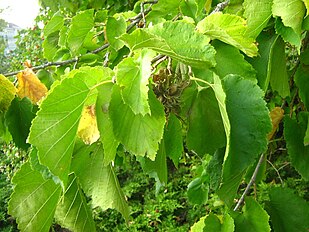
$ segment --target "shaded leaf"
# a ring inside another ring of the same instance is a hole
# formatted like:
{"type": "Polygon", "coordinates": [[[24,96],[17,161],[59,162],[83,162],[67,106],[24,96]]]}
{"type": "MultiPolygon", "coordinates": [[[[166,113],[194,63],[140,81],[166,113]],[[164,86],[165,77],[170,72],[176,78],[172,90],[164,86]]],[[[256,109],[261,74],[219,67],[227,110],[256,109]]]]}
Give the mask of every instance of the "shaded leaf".
{"type": "Polygon", "coordinates": [[[265,210],[252,198],[248,196],[245,200],[245,205],[242,210],[242,213],[235,217],[234,216],[235,226],[235,231],[237,232],[241,232],[245,231],[250,232],[264,232],[271,231],[268,221],[269,221],[269,216],[265,210]]]}
{"type": "Polygon", "coordinates": [[[284,120],[284,135],[287,145],[287,149],[293,166],[301,175],[305,180],[309,180],[309,169],[306,167],[309,162],[309,147],[304,145],[304,141],[308,120],[308,113],[304,113],[299,115],[299,123],[294,119],[289,118],[291,117],[286,116],[284,120]]]}
{"type": "Polygon", "coordinates": [[[272,1],[266,0],[260,0],[256,1],[244,0],[244,1],[243,5],[245,10],[244,13],[245,18],[246,16],[247,22],[247,29],[245,33],[245,35],[249,37],[256,38],[265,27],[267,24],[272,15],[272,1]]]}
{"type": "Polygon", "coordinates": [[[7,112],[5,116],[8,128],[12,136],[14,143],[19,147],[25,150],[29,147],[29,145],[26,141],[30,130],[31,123],[34,117],[37,110],[36,107],[33,106],[31,102],[28,98],[18,99],[20,98],[15,98],[12,102],[10,107],[7,112]]]}
{"type": "Polygon", "coordinates": [[[209,39],[206,37],[196,32],[193,24],[177,21],[179,22],[165,22],[146,29],[138,29],[130,34],[125,34],[120,37],[128,46],[132,50],[144,48],[150,48],[158,52],[168,56],[188,65],[198,67],[202,66],[205,67],[210,67],[215,65],[215,58],[214,60],[215,50],[209,43],[209,39]]]}
{"type": "Polygon", "coordinates": [[[95,224],[92,216],[92,212],[87,202],[83,192],[81,188],[77,177],[73,173],[69,177],[69,183],[65,191],[64,196],[62,196],[57,207],[55,214],[56,221],[62,226],[69,229],[73,231],[80,232],[86,231],[92,232],[96,231],[95,224]]]}
{"type": "Polygon", "coordinates": [[[302,232],[308,231],[309,227],[309,205],[306,201],[293,193],[294,192],[290,189],[278,187],[276,188],[272,188],[269,193],[270,201],[267,203],[266,208],[270,216],[273,228],[275,232],[299,232],[304,231],[302,232]]]}
{"type": "Polygon", "coordinates": [[[42,164],[48,167],[53,174],[59,177],[62,182],[66,185],[68,174],[70,169],[71,157],[73,151],[74,143],[77,132],[79,122],[83,108],[87,100],[94,96],[92,89],[99,83],[107,79],[111,79],[112,77],[108,75],[110,73],[108,68],[92,68],[86,67],[71,72],[60,84],[54,86],[47,97],[42,103],[36,117],[33,121],[30,132],[29,142],[38,148],[39,154],[39,159],[42,164]]]}
{"type": "Polygon", "coordinates": [[[204,221],[205,227],[204,226],[204,231],[211,232],[230,232],[234,231],[234,221],[232,217],[228,214],[225,214],[222,218],[220,215],[221,220],[220,221],[219,217],[212,213],[210,213],[206,218],[204,221]]]}
{"type": "Polygon", "coordinates": [[[18,83],[18,87],[17,94],[20,98],[28,97],[34,104],[41,100],[46,94],[48,90],[45,85],[40,82],[42,81],[40,81],[32,70],[27,68],[23,71],[22,72],[17,74],[18,83]]]}
{"type": "Polygon", "coordinates": [[[280,107],[276,107],[272,109],[270,113],[270,117],[272,122],[272,130],[268,135],[268,140],[272,139],[272,138],[277,130],[281,121],[283,118],[284,114],[284,110],[280,107]]]}
{"type": "Polygon", "coordinates": [[[14,98],[17,90],[16,89],[12,82],[10,81],[4,76],[0,74],[0,112],[2,112],[6,111],[9,107],[11,103],[11,102],[14,98]]]}
{"type": "Polygon", "coordinates": [[[59,40],[59,31],[55,31],[45,38],[43,44],[42,43],[43,53],[44,57],[48,59],[46,60],[52,61],[56,60],[54,58],[59,48],[60,48],[58,44],[59,40]]]}
{"type": "Polygon", "coordinates": [[[172,159],[173,162],[176,167],[178,166],[179,160],[181,156],[183,153],[183,145],[182,126],[180,120],[174,115],[176,114],[171,113],[168,118],[167,122],[165,126],[164,134],[163,138],[165,147],[166,156],[172,159]]]}
{"type": "Polygon", "coordinates": [[[206,204],[207,200],[208,202],[209,186],[209,175],[204,171],[201,176],[198,177],[192,180],[189,184],[187,189],[187,193],[189,201],[193,204],[200,204],[198,205],[206,204]]]}
{"type": "Polygon", "coordinates": [[[101,144],[94,144],[90,146],[85,146],[80,149],[74,154],[74,158],[72,164],[72,169],[76,174],[79,179],[81,185],[87,196],[90,196],[92,199],[91,204],[93,208],[100,207],[104,210],[111,208],[117,209],[121,213],[127,222],[129,218],[129,209],[124,195],[121,189],[116,175],[111,164],[104,166],[103,162],[104,152],[101,144]]]}
{"type": "Polygon", "coordinates": [[[222,12],[218,12],[209,15],[197,24],[197,30],[202,33],[208,36],[212,39],[218,39],[239,49],[247,55],[251,57],[256,56],[258,50],[253,38],[251,38],[245,35],[247,29],[246,22],[244,19],[236,15],[226,14],[222,14],[222,12]]]}
{"type": "Polygon", "coordinates": [[[308,66],[300,65],[297,70],[295,76],[295,82],[299,90],[299,95],[301,100],[304,104],[307,110],[309,110],[309,91],[308,93],[309,85],[308,78],[309,72],[309,68],[308,66]]]}
{"type": "Polygon", "coordinates": [[[248,63],[238,49],[230,45],[228,45],[219,41],[215,41],[211,44],[215,47],[216,51],[216,62],[217,64],[215,68],[217,74],[222,78],[229,74],[237,74],[247,79],[256,80],[256,72],[249,62],[248,63]]]}
{"type": "Polygon", "coordinates": [[[214,93],[211,88],[206,88],[208,89],[203,89],[198,92],[196,97],[191,108],[189,118],[189,125],[187,135],[187,145],[190,150],[194,150],[196,152],[201,156],[207,154],[205,153],[212,154],[216,151],[215,150],[225,145],[226,140],[223,123],[221,117],[219,107],[214,93]]]}
{"type": "Polygon", "coordinates": [[[17,219],[18,227],[21,231],[27,231],[31,232],[36,231],[48,232],[52,224],[55,211],[60,197],[61,189],[60,185],[56,185],[52,179],[44,179],[39,171],[33,170],[27,161],[15,175],[12,181],[15,185],[14,191],[10,200],[8,209],[9,213],[17,219]]]}
{"type": "Polygon", "coordinates": [[[94,25],[94,20],[93,16],[94,12],[93,8],[88,10],[79,12],[72,18],[72,22],[67,35],[67,44],[71,52],[72,56],[76,56],[76,55],[80,54],[80,49],[82,46],[87,35],[94,25]]]}
{"type": "Polygon", "coordinates": [[[113,125],[114,133],[116,137],[125,147],[129,151],[136,155],[141,156],[146,156],[152,160],[155,160],[156,153],[159,147],[159,143],[163,136],[163,132],[165,121],[165,116],[163,107],[160,103],[156,98],[154,94],[151,90],[148,93],[151,115],[147,114],[144,117],[140,114],[135,115],[129,106],[124,103],[121,97],[120,91],[119,87],[115,85],[113,89],[112,97],[109,109],[110,111],[110,115],[113,125]]]}
{"type": "Polygon", "coordinates": [[[148,101],[148,78],[150,77],[152,68],[151,65],[151,60],[155,54],[151,51],[147,49],[143,49],[140,54],[136,62],[134,58],[129,57],[125,59],[119,64],[118,64],[116,73],[117,77],[117,83],[121,88],[121,92],[124,103],[128,105],[132,110],[136,114],[142,114],[143,116],[146,114],[150,114],[150,107],[148,101]]]}
{"type": "Polygon", "coordinates": [[[223,169],[223,179],[221,187],[219,191],[219,196],[230,206],[234,198],[243,175],[248,167],[252,165],[259,154],[265,151],[267,144],[267,135],[272,128],[266,103],[263,99],[263,92],[254,82],[247,80],[235,75],[227,75],[223,82],[223,88],[226,94],[226,107],[231,127],[230,134],[227,134],[230,140],[229,147],[227,147],[223,169]],[[242,100],[240,105],[238,100],[242,100]]]}

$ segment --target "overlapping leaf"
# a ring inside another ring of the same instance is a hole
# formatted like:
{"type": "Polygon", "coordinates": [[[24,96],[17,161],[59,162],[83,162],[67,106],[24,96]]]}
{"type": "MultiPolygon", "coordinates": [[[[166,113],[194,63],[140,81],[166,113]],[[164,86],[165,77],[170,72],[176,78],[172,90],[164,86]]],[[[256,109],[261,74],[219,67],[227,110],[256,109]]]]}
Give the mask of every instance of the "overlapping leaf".
{"type": "Polygon", "coordinates": [[[103,144],[104,152],[103,162],[105,166],[115,159],[115,155],[116,157],[117,148],[119,144],[119,142],[114,135],[112,123],[109,114],[109,106],[111,98],[113,84],[111,83],[98,87],[98,95],[96,105],[96,112],[97,118],[98,128],[100,132],[100,140],[103,144]]]}
{"type": "Polygon", "coordinates": [[[87,203],[86,199],[83,192],[81,188],[77,177],[72,173],[69,178],[69,184],[63,196],[60,200],[55,213],[55,217],[57,222],[62,226],[76,232],[85,232],[83,231],[95,232],[96,230],[95,225],[92,214],[91,209],[87,203]]]}
{"type": "Polygon", "coordinates": [[[204,222],[205,226],[203,231],[212,232],[219,232],[217,231],[224,232],[229,232],[234,231],[234,229],[235,227],[233,218],[228,214],[225,214],[224,217],[220,217],[221,219],[220,221],[219,217],[212,213],[211,213],[205,218],[204,222]]]}
{"type": "Polygon", "coordinates": [[[17,219],[18,227],[21,231],[30,232],[37,231],[48,232],[53,221],[54,214],[58,203],[61,191],[60,185],[56,185],[52,179],[44,179],[39,171],[36,171],[32,169],[29,162],[27,161],[15,175],[12,182],[16,185],[9,204],[9,213],[17,219]]]}
{"type": "Polygon", "coordinates": [[[279,188],[274,188],[270,190],[270,200],[266,206],[267,211],[270,215],[271,221],[275,232],[279,232],[284,231],[294,232],[307,231],[309,227],[309,204],[303,199],[294,193],[291,189],[283,188],[277,187],[279,188]]]}
{"type": "Polygon", "coordinates": [[[132,110],[136,114],[142,114],[143,116],[146,114],[150,114],[150,107],[148,101],[148,83],[149,83],[148,79],[151,74],[151,61],[155,54],[150,50],[144,49],[136,61],[130,57],[123,60],[117,67],[117,73],[116,71],[117,79],[117,83],[121,88],[121,92],[124,103],[128,105],[132,110]]]}
{"type": "Polygon", "coordinates": [[[254,43],[254,39],[249,37],[245,34],[247,29],[246,22],[244,19],[236,15],[227,14],[223,14],[220,12],[211,14],[205,18],[197,24],[197,30],[202,33],[208,36],[212,39],[216,39],[220,40],[237,48],[244,52],[247,55],[251,57],[256,56],[258,50],[256,44],[254,43]]]}
{"type": "Polygon", "coordinates": [[[299,122],[286,116],[284,126],[284,134],[286,141],[287,145],[288,153],[291,159],[291,163],[295,168],[302,176],[305,180],[309,180],[309,170],[307,166],[309,162],[309,146],[305,146],[304,141],[307,126],[308,122],[308,113],[304,114],[299,114],[299,122]]]}
{"type": "Polygon", "coordinates": [[[309,67],[304,65],[301,65],[297,70],[295,76],[295,82],[298,88],[299,88],[299,92],[300,98],[304,104],[307,110],[309,110],[309,94],[308,90],[309,86],[308,78],[309,72],[309,67]]]}
{"type": "Polygon", "coordinates": [[[104,210],[111,208],[117,209],[121,213],[127,222],[129,218],[129,209],[123,193],[120,187],[118,180],[111,164],[104,166],[103,160],[104,152],[101,144],[94,144],[92,145],[83,147],[77,151],[78,152],[74,155],[74,159],[72,163],[72,169],[76,174],[78,178],[85,193],[93,199],[91,203],[93,208],[100,207],[104,210]]]}
{"type": "Polygon", "coordinates": [[[290,27],[294,30],[296,34],[301,34],[302,22],[305,15],[305,6],[302,0],[296,0],[292,1],[288,0],[274,0],[273,3],[272,12],[274,16],[278,16],[281,17],[283,23],[286,27],[290,27]]]}
{"type": "Polygon", "coordinates": [[[12,82],[7,79],[7,78],[0,74],[0,112],[2,112],[6,111],[9,107],[11,103],[11,102],[14,98],[17,90],[16,89],[12,82]]]}
{"type": "Polygon", "coordinates": [[[112,47],[117,51],[124,46],[124,45],[123,41],[122,41],[117,38],[126,32],[126,23],[125,19],[121,16],[120,16],[117,18],[113,17],[109,17],[106,24],[106,36],[109,43],[111,47],[112,47]]]}
{"type": "Polygon", "coordinates": [[[59,84],[53,88],[51,92],[42,103],[40,107],[41,108],[36,117],[33,121],[28,141],[38,148],[40,162],[48,167],[53,174],[59,177],[65,185],[70,168],[71,158],[78,126],[84,104],[93,92],[91,91],[94,86],[107,79],[111,79],[110,70],[106,68],[92,68],[86,67],[73,72],[59,84]]]}
{"type": "Polygon", "coordinates": [[[52,17],[45,27],[44,28],[44,36],[47,37],[52,33],[56,32],[57,31],[61,30],[64,24],[64,17],[59,13],[61,12],[56,12],[52,17]]]}
{"type": "Polygon", "coordinates": [[[249,232],[270,232],[271,230],[268,222],[269,220],[269,216],[265,210],[252,198],[247,197],[245,201],[245,205],[242,210],[242,214],[240,214],[234,218],[235,224],[235,231],[238,232],[246,231],[249,232]]]}
{"type": "Polygon", "coordinates": [[[220,197],[229,205],[231,204],[243,175],[247,168],[254,162],[258,155],[265,151],[267,144],[267,135],[271,129],[271,124],[266,103],[263,99],[263,92],[254,82],[247,80],[235,75],[230,75],[225,77],[223,84],[223,88],[226,94],[226,110],[228,115],[231,128],[230,129],[230,134],[227,134],[229,142],[229,146],[226,151],[227,152],[224,163],[223,172],[223,182],[219,192],[220,197]],[[240,104],[239,99],[243,99],[240,104]]]}
{"type": "Polygon", "coordinates": [[[249,37],[256,38],[264,28],[267,24],[272,15],[272,1],[266,0],[257,0],[255,1],[245,0],[243,4],[245,10],[244,13],[245,18],[246,16],[247,22],[247,29],[245,35],[249,37]]]}
{"type": "Polygon", "coordinates": [[[215,58],[214,60],[215,50],[209,43],[209,39],[207,37],[200,34],[195,31],[194,25],[179,21],[177,22],[165,22],[146,29],[138,29],[130,34],[125,34],[120,37],[129,47],[132,50],[143,48],[150,48],[158,52],[171,57],[188,65],[198,67],[210,67],[215,65],[215,58]]]}
{"type": "Polygon", "coordinates": [[[80,12],[79,12],[72,18],[72,22],[68,32],[67,39],[67,43],[70,50],[73,56],[78,55],[87,35],[94,25],[94,20],[93,15],[94,11],[95,10],[92,9],[80,12]]]}
{"type": "Polygon", "coordinates": [[[159,147],[159,143],[163,136],[163,132],[165,121],[165,117],[163,107],[160,103],[155,97],[153,92],[149,90],[149,102],[151,113],[151,115],[147,114],[144,117],[140,114],[135,115],[131,108],[122,101],[120,89],[118,86],[115,86],[113,90],[111,102],[109,109],[110,109],[110,115],[112,120],[114,133],[116,137],[125,147],[129,151],[130,151],[136,155],[143,156],[147,155],[151,160],[154,160],[157,151],[159,147]]]}

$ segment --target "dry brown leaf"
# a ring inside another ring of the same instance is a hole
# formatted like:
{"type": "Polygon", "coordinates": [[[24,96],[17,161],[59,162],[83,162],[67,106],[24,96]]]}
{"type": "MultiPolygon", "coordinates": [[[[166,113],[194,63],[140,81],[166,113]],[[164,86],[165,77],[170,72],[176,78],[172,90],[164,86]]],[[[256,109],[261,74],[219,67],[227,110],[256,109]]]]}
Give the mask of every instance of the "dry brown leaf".
{"type": "Polygon", "coordinates": [[[275,108],[271,110],[270,115],[272,123],[272,130],[268,135],[268,140],[272,139],[272,138],[274,135],[284,115],[284,110],[280,107],[275,107],[275,108]]]}
{"type": "Polygon", "coordinates": [[[18,88],[17,93],[20,98],[28,97],[31,101],[35,104],[39,101],[44,97],[48,90],[44,84],[40,81],[32,70],[33,69],[26,68],[25,70],[20,73],[17,74],[18,82],[18,88]]]}
{"type": "Polygon", "coordinates": [[[79,124],[78,131],[78,137],[82,139],[83,140],[85,144],[91,144],[95,142],[99,139],[100,135],[100,134],[97,127],[97,123],[96,119],[95,110],[94,106],[88,106],[84,108],[82,114],[79,124]]]}

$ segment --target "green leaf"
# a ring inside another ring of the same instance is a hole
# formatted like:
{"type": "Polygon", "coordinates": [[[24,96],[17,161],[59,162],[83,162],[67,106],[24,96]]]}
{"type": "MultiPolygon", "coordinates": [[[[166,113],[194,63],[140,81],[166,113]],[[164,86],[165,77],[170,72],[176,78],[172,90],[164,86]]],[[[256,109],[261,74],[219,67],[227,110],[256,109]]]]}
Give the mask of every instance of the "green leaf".
{"type": "Polygon", "coordinates": [[[297,34],[292,28],[284,26],[284,25],[282,22],[281,18],[276,18],[275,25],[275,29],[278,35],[279,33],[284,40],[284,41],[289,43],[297,47],[299,53],[301,47],[301,43],[302,37],[301,39],[301,34],[297,34]]]}
{"type": "Polygon", "coordinates": [[[215,47],[217,53],[216,54],[216,62],[217,64],[215,68],[217,74],[222,78],[229,74],[237,74],[245,78],[246,79],[256,80],[256,72],[253,68],[250,63],[249,63],[245,60],[243,55],[239,52],[239,50],[234,47],[230,45],[228,45],[219,41],[215,41],[211,44],[215,47]]]}
{"type": "Polygon", "coordinates": [[[123,47],[124,45],[124,43],[120,40],[117,38],[120,36],[125,33],[126,33],[126,27],[127,27],[125,19],[121,16],[117,17],[119,18],[111,17],[110,16],[107,20],[106,25],[106,34],[107,40],[112,48],[113,48],[117,51],[123,47]]]}
{"type": "Polygon", "coordinates": [[[211,189],[216,190],[218,189],[220,182],[221,184],[222,174],[222,168],[225,152],[225,148],[219,148],[214,154],[208,164],[206,169],[206,173],[208,173],[210,181],[209,180],[210,187],[211,189]]]}
{"type": "Polygon", "coordinates": [[[151,50],[143,49],[136,62],[133,58],[129,57],[125,59],[119,64],[118,64],[116,73],[117,77],[117,83],[121,88],[121,92],[124,103],[128,105],[132,110],[136,114],[142,114],[143,116],[146,114],[150,114],[150,107],[148,101],[148,78],[150,77],[152,68],[151,65],[151,60],[155,54],[151,50]]]}
{"type": "Polygon", "coordinates": [[[235,75],[229,75],[224,78],[223,84],[223,88],[226,94],[226,107],[231,127],[230,134],[226,134],[229,138],[230,142],[226,152],[223,170],[223,182],[219,191],[219,196],[230,206],[234,198],[243,175],[248,167],[253,164],[255,160],[267,147],[267,135],[271,130],[272,126],[267,108],[266,103],[263,99],[263,92],[254,82],[247,80],[235,75]],[[241,99],[241,104],[239,103],[241,99]]]}
{"type": "Polygon", "coordinates": [[[309,91],[308,93],[309,85],[308,79],[309,71],[309,67],[304,65],[300,65],[297,70],[295,76],[295,82],[299,90],[299,95],[307,110],[309,110],[309,91]]]}
{"type": "Polygon", "coordinates": [[[179,13],[180,0],[160,0],[160,1],[152,6],[152,9],[146,18],[147,22],[155,22],[160,18],[171,19],[179,13]]]}
{"type": "Polygon", "coordinates": [[[96,231],[94,221],[92,217],[92,213],[90,208],[87,204],[87,202],[83,192],[80,186],[78,179],[74,174],[70,174],[69,179],[69,183],[67,188],[64,194],[60,200],[55,213],[55,217],[57,222],[62,226],[76,232],[82,232],[86,230],[90,232],[96,231]]]}
{"type": "Polygon", "coordinates": [[[29,232],[38,231],[46,232],[50,231],[50,227],[52,224],[56,207],[60,197],[61,189],[60,185],[56,185],[52,179],[44,179],[39,172],[31,169],[29,162],[26,162],[15,175],[12,181],[15,186],[14,191],[11,197],[8,208],[9,214],[13,216],[17,219],[18,227],[21,231],[29,232]]]}
{"type": "Polygon", "coordinates": [[[255,0],[257,1],[244,0],[243,7],[244,5],[245,12],[244,10],[244,15],[247,20],[247,29],[245,33],[245,35],[249,37],[256,38],[260,33],[266,26],[268,22],[272,15],[272,1],[266,0],[255,0]]]}
{"type": "Polygon", "coordinates": [[[154,94],[151,90],[148,93],[149,102],[151,113],[151,115],[147,114],[144,117],[140,114],[135,115],[131,108],[123,102],[121,95],[119,86],[115,85],[113,89],[112,97],[109,109],[110,111],[110,115],[113,125],[114,133],[116,137],[125,147],[129,151],[136,155],[141,156],[145,156],[145,153],[151,160],[155,160],[156,153],[159,147],[159,143],[163,136],[163,132],[165,121],[165,116],[163,107],[160,103],[156,98],[154,94]]]}
{"type": "Polygon", "coordinates": [[[223,123],[221,117],[219,107],[214,93],[211,88],[206,88],[208,89],[203,89],[198,92],[196,97],[191,108],[189,118],[189,125],[187,135],[187,145],[190,150],[193,150],[202,156],[207,153],[212,155],[215,151],[217,149],[224,146],[226,142],[226,140],[223,123]]]}
{"type": "Polygon", "coordinates": [[[278,187],[271,189],[269,194],[270,200],[266,206],[267,211],[269,212],[273,228],[275,232],[297,232],[304,231],[302,232],[308,231],[309,227],[309,204],[305,200],[301,198],[297,195],[290,189],[278,187]]]}
{"type": "Polygon", "coordinates": [[[208,36],[212,39],[216,39],[220,40],[237,48],[244,52],[247,55],[251,57],[256,56],[258,51],[256,44],[254,43],[254,39],[249,37],[245,34],[247,29],[246,25],[246,21],[242,18],[236,15],[226,14],[222,14],[221,12],[217,12],[209,15],[197,24],[197,30],[202,33],[208,36]]]}
{"type": "Polygon", "coordinates": [[[305,15],[305,8],[304,3],[300,0],[296,0],[292,1],[288,0],[273,0],[273,4],[272,11],[273,15],[276,16],[281,17],[283,24],[287,27],[291,27],[297,35],[301,33],[302,23],[303,19],[305,15]]]}
{"type": "Polygon", "coordinates": [[[190,182],[187,189],[187,193],[189,201],[193,204],[197,204],[199,205],[206,204],[208,200],[209,188],[209,177],[207,173],[205,172],[203,172],[201,176],[196,178],[190,182]]]}
{"type": "Polygon", "coordinates": [[[245,200],[245,205],[242,210],[242,214],[240,214],[234,218],[235,224],[235,231],[238,232],[244,232],[242,231],[251,232],[264,232],[271,231],[268,221],[269,221],[269,216],[265,210],[252,198],[248,196],[245,200]]]}
{"type": "Polygon", "coordinates": [[[103,145],[104,151],[104,156],[103,160],[104,166],[108,165],[109,163],[115,159],[116,154],[119,143],[114,134],[113,129],[112,122],[109,115],[109,106],[111,98],[113,83],[110,83],[105,85],[98,87],[98,95],[96,105],[96,112],[98,128],[100,132],[100,139],[103,145]]]}
{"type": "Polygon", "coordinates": [[[39,152],[39,159],[41,163],[49,168],[54,175],[59,177],[65,186],[66,184],[70,168],[71,156],[73,151],[74,143],[83,107],[89,97],[94,97],[92,89],[99,83],[107,79],[111,79],[110,72],[108,68],[93,68],[85,67],[72,72],[50,91],[48,95],[42,103],[36,117],[33,121],[30,131],[29,142],[35,146],[36,146],[39,152]]]}
{"type": "Polygon", "coordinates": [[[289,78],[287,74],[286,65],[285,48],[285,44],[283,40],[282,40],[280,36],[277,36],[271,49],[270,58],[268,65],[268,71],[267,75],[269,75],[270,84],[273,90],[278,92],[281,97],[284,98],[290,95],[289,78]]]}
{"type": "Polygon", "coordinates": [[[302,176],[305,180],[309,180],[309,170],[307,167],[309,160],[309,146],[304,146],[304,139],[306,134],[306,130],[308,122],[308,118],[309,118],[307,113],[299,114],[299,122],[286,116],[284,122],[284,135],[287,145],[288,153],[290,157],[293,166],[302,176]]]}
{"type": "Polygon", "coordinates": [[[191,232],[203,232],[203,230],[205,226],[205,222],[206,216],[205,216],[203,217],[202,217],[195,223],[193,225],[190,229],[191,232]]]}
{"type": "Polygon", "coordinates": [[[181,156],[183,153],[183,145],[182,126],[180,120],[174,115],[176,114],[171,113],[168,118],[167,122],[165,126],[164,134],[163,138],[165,147],[165,150],[167,157],[171,158],[175,166],[177,167],[181,156]]]}
{"type": "Polygon", "coordinates": [[[60,31],[62,28],[64,24],[64,18],[61,14],[60,12],[56,12],[52,17],[49,22],[45,26],[43,32],[44,32],[44,36],[47,37],[51,34],[57,31],[60,31]]]}
{"type": "Polygon", "coordinates": [[[56,31],[52,33],[47,37],[45,39],[42,46],[43,48],[43,54],[45,58],[50,61],[51,61],[55,60],[53,59],[56,53],[60,47],[58,46],[59,36],[59,31],[56,31]]]}
{"type": "Polygon", "coordinates": [[[111,208],[116,209],[121,213],[128,223],[129,217],[129,209],[123,193],[121,189],[116,175],[111,164],[104,166],[103,162],[104,158],[104,152],[101,144],[94,144],[90,146],[85,146],[80,149],[74,154],[74,158],[72,164],[72,170],[75,172],[86,195],[92,198],[91,204],[93,208],[100,207],[104,210],[111,208]]]}
{"type": "Polygon", "coordinates": [[[72,22],[68,32],[67,39],[67,43],[72,55],[72,56],[76,56],[81,52],[79,51],[82,46],[87,35],[94,25],[94,20],[93,16],[94,12],[93,8],[85,11],[79,12],[72,18],[72,22]]]}
{"type": "Polygon", "coordinates": [[[11,102],[14,98],[16,93],[16,88],[15,88],[13,83],[10,81],[4,76],[0,74],[0,112],[2,112],[6,111],[9,107],[11,103],[11,102]]]}
{"type": "Polygon", "coordinates": [[[6,113],[5,117],[8,128],[13,138],[14,143],[19,147],[25,150],[29,149],[29,145],[26,141],[30,130],[31,123],[35,115],[37,109],[38,108],[33,106],[30,100],[31,99],[25,98],[22,99],[16,98],[12,101],[10,107],[6,113]]]}
{"type": "Polygon", "coordinates": [[[153,27],[145,29],[138,29],[130,34],[124,34],[119,38],[124,41],[131,50],[141,49],[142,48],[150,48],[156,51],[188,65],[198,67],[210,67],[215,65],[215,50],[209,43],[209,39],[206,37],[196,32],[193,24],[178,21],[176,22],[167,22],[155,25],[153,27]]]}
{"type": "Polygon", "coordinates": [[[204,221],[205,224],[204,231],[211,232],[230,232],[234,231],[234,221],[232,217],[228,214],[225,214],[223,218],[220,220],[219,217],[212,213],[210,213],[206,218],[204,221]]]}
{"type": "Polygon", "coordinates": [[[146,157],[139,157],[138,159],[141,164],[142,167],[144,172],[146,173],[151,177],[155,178],[157,185],[157,192],[159,188],[159,187],[167,183],[167,172],[166,153],[164,140],[162,140],[159,146],[159,149],[156,156],[154,161],[153,161],[146,157]]]}

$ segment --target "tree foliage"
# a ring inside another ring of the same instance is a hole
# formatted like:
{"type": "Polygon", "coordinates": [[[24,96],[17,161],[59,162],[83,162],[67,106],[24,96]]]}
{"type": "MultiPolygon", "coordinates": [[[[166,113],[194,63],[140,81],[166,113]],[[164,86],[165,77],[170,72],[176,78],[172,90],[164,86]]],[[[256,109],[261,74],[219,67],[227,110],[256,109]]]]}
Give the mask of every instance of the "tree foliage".
{"type": "MultiPolygon", "coordinates": [[[[114,169],[118,158],[124,155],[136,157],[144,171],[156,180],[157,190],[168,182],[169,158],[177,168],[182,157],[198,156],[203,161],[199,174],[188,186],[187,193],[189,201],[194,204],[208,204],[209,212],[192,227],[193,231],[308,231],[309,203],[292,190],[285,186],[279,172],[272,163],[279,157],[289,164],[297,177],[308,181],[308,92],[306,79],[309,73],[308,2],[304,0],[286,1],[228,1],[224,2],[204,0],[112,1],[57,1],[41,0],[42,7],[49,7],[41,21],[45,22],[42,35],[38,28],[33,28],[32,36],[38,36],[40,40],[29,40],[30,47],[42,47],[33,58],[34,67],[26,63],[27,68],[17,75],[17,90],[7,78],[15,73],[4,73],[0,77],[0,136],[5,140],[11,137],[17,146],[28,152],[29,158],[13,178],[14,189],[9,205],[9,213],[16,218],[20,231],[49,231],[54,220],[63,227],[75,231],[96,231],[91,209],[99,208],[104,211],[110,208],[118,210],[128,223],[131,219],[129,206],[114,169]],[[267,177],[266,160],[278,172],[282,187],[267,177]],[[251,194],[251,186],[255,181],[255,192],[251,194]]],[[[25,53],[20,52],[19,60],[25,59],[25,53]]]]}

